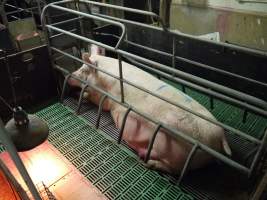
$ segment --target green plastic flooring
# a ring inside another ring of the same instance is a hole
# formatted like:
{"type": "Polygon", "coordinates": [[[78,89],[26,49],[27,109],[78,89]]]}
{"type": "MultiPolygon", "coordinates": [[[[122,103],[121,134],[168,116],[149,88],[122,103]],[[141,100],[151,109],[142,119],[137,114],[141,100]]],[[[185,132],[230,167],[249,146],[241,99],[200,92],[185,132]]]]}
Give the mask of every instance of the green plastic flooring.
{"type": "Polygon", "coordinates": [[[74,115],[71,111],[61,104],[57,103],[35,114],[48,122],[50,129],[49,142],[55,146],[77,169],[103,193],[110,199],[130,199],[175,199],[179,200],[184,199],[194,199],[189,195],[184,193],[179,187],[172,183],[167,179],[161,176],[156,172],[145,168],[138,160],[138,158],[125,148],[122,148],[104,134],[94,129],[81,117],[74,115]]]}
{"type": "MultiPolygon", "coordinates": [[[[97,109],[92,110],[83,105],[82,110],[82,114],[78,116],[72,113],[77,107],[76,99],[67,102],[67,106],[57,103],[50,106],[40,111],[36,114],[47,122],[50,129],[49,142],[55,146],[76,168],[104,194],[110,199],[189,199],[197,198],[198,199],[226,199],[216,193],[216,188],[213,192],[205,185],[211,181],[201,171],[200,174],[205,182],[200,182],[194,173],[193,177],[189,182],[185,179],[185,185],[182,185],[183,191],[176,185],[170,181],[170,177],[161,175],[154,171],[146,169],[140,162],[139,158],[131,151],[122,145],[118,145],[115,141],[117,134],[113,126],[102,126],[105,128],[104,132],[94,129],[92,125],[95,121],[97,109]]],[[[267,125],[267,119],[265,119],[250,113],[248,114],[246,123],[242,123],[243,110],[230,105],[218,100],[214,100],[214,109],[210,109],[210,98],[187,88],[186,93],[210,110],[218,120],[233,127],[243,131],[248,134],[257,138],[261,138],[267,125]]],[[[250,154],[255,146],[247,141],[228,132],[227,137],[234,155],[233,159],[245,164],[246,156],[250,154]]],[[[102,116],[100,126],[111,120],[110,116],[102,116]]],[[[214,172],[211,177],[216,176],[216,170],[212,169],[214,172]]],[[[179,89],[182,88],[178,85],[173,85],[179,89]]],[[[4,150],[0,144],[0,152],[4,150]]]]}

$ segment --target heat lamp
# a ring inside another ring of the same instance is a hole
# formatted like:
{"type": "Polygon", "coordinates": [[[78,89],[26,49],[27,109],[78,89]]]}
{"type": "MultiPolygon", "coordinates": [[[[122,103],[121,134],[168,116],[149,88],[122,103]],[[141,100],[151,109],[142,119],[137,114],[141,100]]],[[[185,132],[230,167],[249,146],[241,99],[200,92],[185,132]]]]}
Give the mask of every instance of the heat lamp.
{"type": "Polygon", "coordinates": [[[41,144],[47,139],[48,135],[49,129],[46,123],[35,115],[29,115],[20,107],[18,107],[13,109],[13,118],[9,121],[7,123],[5,127],[11,138],[11,139],[19,152],[30,150],[37,146],[41,144]]]}
{"type": "MultiPolygon", "coordinates": [[[[7,151],[10,155],[16,166],[16,167],[23,178],[31,193],[34,199],[41,200],[41,198],[23,163],[18,154],[18,152],[30,150],[43,143],[48,137],[49,129],[45,122],[34,115],[29,115],[20,107],[15,106],[13,110],[10,105],[1,97],[0,99],[13,113],[13,118],[7,123],[5,127],[0,117],[0,140],[6,148],[7,151]]],[[[8,60],[6,56],[5,58],[7,71],[8,71],[11,83],[13,83],[11,74],[9,69],[8,60]]],[[[15,92],[13,84],[11,88],[13,96],[13,99],[16,105],[16,97],[15,92]]]]}

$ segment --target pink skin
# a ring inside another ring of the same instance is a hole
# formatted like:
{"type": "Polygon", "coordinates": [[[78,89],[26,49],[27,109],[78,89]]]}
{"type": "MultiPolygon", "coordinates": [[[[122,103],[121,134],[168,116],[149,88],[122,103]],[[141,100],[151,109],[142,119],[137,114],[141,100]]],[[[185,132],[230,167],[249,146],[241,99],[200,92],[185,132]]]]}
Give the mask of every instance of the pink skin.
{"type": "MultiPolygon", "coordinates": [[[[170,105],[166,105],[167,103],[142,93],[124,84],[126,102],[133,105],[143,112],[152,116],[163,123],[173,128],[188,134],[204,143],[219,152],[225,152],[230,155],[231,151],[224,136],[223,130],[219,127],[211,124],[203,120],[174,107],[170,105]]],[[[166,134],[166,130],[160,129],[155,140],[151,153],[150,158],[146,166],[158,170],[174,174],[179,173],[182,169],[192,146],[182,139],[176,139],[169,134],[166,134]]],[[[175,89],[163,82],[132,66],[123,62],[124,76],[132,81],[140,82],[150,88],[150,90],[156,92],[161,95],[183,103],[187,106],[212,118],[213,117],[206,109],[189,97],[180,93],[175,89]]],[[[130,112],[127,118],[123,134],[123,138],[131,148],[135,150],[142,159],[146,157],[148,145],[153,133],[156,129],[156,125],[146,120],[133,112],[130,112]]],[[[73,74],[84,80],[96,85],[119,99],[120,99],[120,89],[119,82],[85,65],[73,73],[73,74]]],[[[113,59],[102,56],[92,56],[88,53],[83,55],[83,60],[92,64],[99,64],[98,68],[101,68],[117,75],[117,61],[113,59]]],[[[122,125],[122,122],[126,109],[108,98],[104,103],[104,111],[110,111],[117,128],[120,129],[122,125]]],[[[190,165],[190,169],[194,169],[202,167],[213,161],[209,155],[198,149],[190,165]]],[[[100,93],[88,88],[88,100],[98,105],[101,97],[100,93]]],[[[79,82],[72,78],[68,80],[70,85],[82,87],[79,82]]]]}

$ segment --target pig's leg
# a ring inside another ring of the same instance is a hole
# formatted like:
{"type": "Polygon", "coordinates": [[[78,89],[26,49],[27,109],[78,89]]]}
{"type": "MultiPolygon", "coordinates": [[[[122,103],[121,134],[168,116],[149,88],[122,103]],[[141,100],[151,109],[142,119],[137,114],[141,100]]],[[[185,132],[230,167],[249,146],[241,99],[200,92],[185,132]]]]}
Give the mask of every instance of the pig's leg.
{"type": "Polygon", "coordinates": [[[164,161],[160,160],[150,160],[146,163],[144,163],[145,167],[146,167],[153,170],[157,170],[163,172],[173,173],[173,172],[168,164],[167,165],[164,161]]]}
{"type": "MultiPolygon", "coordinates": [[[[139,155],[141,155],[143,151],[147,148],[149,140],[149,135],[151,135],[151,128],[137,115],[133,113],[129,113],[126,120],[123,133],[123,138],[127,143],[130,147],[137,151],[139,155]]],[[[122,128],[122,124],[123,118],[125,114],[126,109],[119,106],[114,111],[112,108],[111,113],[117,128],[120,129],[122,128]]]]}

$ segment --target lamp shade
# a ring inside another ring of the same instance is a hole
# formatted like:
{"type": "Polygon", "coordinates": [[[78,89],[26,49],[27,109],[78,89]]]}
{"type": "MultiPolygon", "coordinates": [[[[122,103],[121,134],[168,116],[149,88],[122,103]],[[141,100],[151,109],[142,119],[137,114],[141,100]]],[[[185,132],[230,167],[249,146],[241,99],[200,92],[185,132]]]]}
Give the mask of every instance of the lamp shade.
{"type": "Polygon", "coordinates": [[[14,111],[13,118],[9,121],[7,123],[5,127],[18,151],[25,151],[30,150],[44,142],[47,139],[49,131],[48,125],[42,120],[36,116],[34,115],[29,115],[20,107],[14,109],[14,111]]]}

